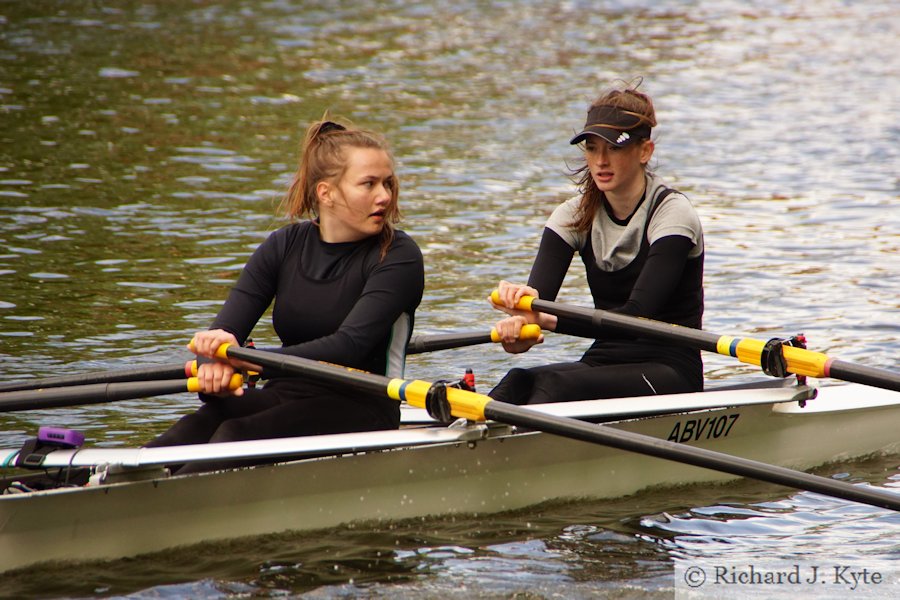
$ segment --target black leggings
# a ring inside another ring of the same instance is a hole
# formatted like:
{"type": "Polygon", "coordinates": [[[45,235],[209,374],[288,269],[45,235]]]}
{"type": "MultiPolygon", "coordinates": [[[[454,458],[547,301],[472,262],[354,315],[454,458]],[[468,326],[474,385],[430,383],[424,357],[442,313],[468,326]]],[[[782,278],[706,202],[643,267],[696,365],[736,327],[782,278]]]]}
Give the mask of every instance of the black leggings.
{"type": "Polygon", "coordinates": [[[699,391],[673,367],[658,363],[639,363],[593,366],[580,361],[554,364],[525,369],[519,368],[512,369],[488,395],[496,400],[518,405],[666,394],[699,391]]]}
{"type": "MultiPolygon", "coordinates": [[[[152,447],[250,440],[393,429],[399,428],[399,406],[394,400],[370,397],[361,394],[350,396],[327,387],[287,380],[272,380],[262,389],[245,389],[243,395],[226,397],[202,396],[204,403],[196,412],[184,416],[168,430],[145,446],[152,447]]],[[[270,461],[191,463],[176,470],[178,474],[212,470],[270,461]]]]}

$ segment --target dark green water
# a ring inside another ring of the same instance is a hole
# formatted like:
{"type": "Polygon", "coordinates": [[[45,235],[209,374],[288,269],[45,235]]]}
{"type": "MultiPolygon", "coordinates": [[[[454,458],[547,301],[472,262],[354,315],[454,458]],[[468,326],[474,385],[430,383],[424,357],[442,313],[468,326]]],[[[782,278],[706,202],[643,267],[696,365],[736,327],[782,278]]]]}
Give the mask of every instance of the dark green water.
{"type": "MultiPolygon", "coordinates": [[[[813,349],[879,367],[897,369],[900,350],[900,247],[897,42],[900,11],[889,2],[454,2],[28,2],[0,2],[0,381],[185,359],[190,334],[206,327],[254,246],[280,222],[273,211],[293,169],[304,125],[329,110],[387,134],[398,157],[404,225],[426,256],[427,290],[417,321],[418,333],[488,328],[498,317],[483,300],[499,279],[525,279],[547,214],[572,192],[565,168],[579,159],[566,142],[592,99],[612,80],[642,75],[658,109],[656,170],[693,198],[707,235],[707,330],[767,337],[805,332],[813,349]]],[[[782,557],[856,554],[889,561],[899,558],[897,517],[744,481],[730,487],[653,492],[622,502],[549,506],[495,518],[406,523],[260,540],[100,565],[0,576],[0,594],[12,597],[120,596],[147,597],[613,597],[672,596],[672,559],[684,556],[782,557]]],[[[140,444],[192,408],[194,399],[185,395],[99,406],[8,414],[0,417],[0,447],[16,446],[43,423],[82,429],[96,445],[140,444]]],[[[541,348],[514,359],[491,346],[410,357],[408,374],[424,379],[454,377],[472,365],[484,389],[511,367],[572,358],[585,347],[581,341],[552,336],[541,348]]],[[[896,455],[823,469],[879,484],[899,479],[896,455]]],[[[706,356],[707,375],[714,380],[754,370],[723,357],[706,356]]],[[[574,268],[560,299],[584,304],[587,286],[574,268]]],[[[275,340],[265,323],[253,335],[264,344],[275,340]]]]}

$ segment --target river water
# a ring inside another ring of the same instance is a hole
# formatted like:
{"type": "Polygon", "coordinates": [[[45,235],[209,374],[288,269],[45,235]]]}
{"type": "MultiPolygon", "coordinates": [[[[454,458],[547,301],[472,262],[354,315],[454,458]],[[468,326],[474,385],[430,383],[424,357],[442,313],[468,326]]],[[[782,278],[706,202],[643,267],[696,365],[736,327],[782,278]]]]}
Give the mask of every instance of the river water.
{"type": "MultiPolygon", "coordinates": [[[[322,1],[62,2],[0,2],[0,381],[181,360],[190,334],[207,326],[253,247],[280,222],[273,210],[291,175],[304,125],[329,110],[387,134],[398,160],[404,228],[417,240],[426,258],[426,295],[417,316],[418,334],[486,328],[498,318],[484,299],[499,279],[524,280],[549,211],[573,192],[565,170],[580,158],[566,140],[582,122],[588,103],[615,80],[643,76],[658,110],[656,171],[691,197],[702,218],[707,240],[705,327],[711,331],[766,338],[804,332],[814,350],[872,366],[897,369],[900,352],[900,88],[897,53],[900,13],[897,3],[781,0],[496,2],[322,1]]],[[[728,556],[738,560],[863,556],[874,561],[900,561],[900,519],[891,513],[748,481],[721,486],[649,491],[621,501],[555,504],[495,517],[440,519],[286,535],[96,565],[41,568],[0,576],[0,594],[9,597],[430,597],[672,597],[674,559],[728,556]]],[[[188,394],[94,406],[0,415],[0,448],[18,445],[42,424],[80,428],[96,446],[132,446],[153,437],[195,404],[188,394]]],[[[411,356],[407,374],[422,379],[448,378],[473,366],[483,391],[512,366],[575,358],[585,341],[549,336],[545,345],[514,359],[493,346],[411,356]]],[[[821,467],[819,474],[891,487],[900,486],[900,455],[821,467]]],[[[706,355],[707,377],[719,380],[756,370],[724,357],[706,355]]],[[[585,304],[588,297],[580,270],[573,268],[560,299],[585,304]]],[[[259,344],[275,342],[265,322],[253,334],[259,344]]]]}

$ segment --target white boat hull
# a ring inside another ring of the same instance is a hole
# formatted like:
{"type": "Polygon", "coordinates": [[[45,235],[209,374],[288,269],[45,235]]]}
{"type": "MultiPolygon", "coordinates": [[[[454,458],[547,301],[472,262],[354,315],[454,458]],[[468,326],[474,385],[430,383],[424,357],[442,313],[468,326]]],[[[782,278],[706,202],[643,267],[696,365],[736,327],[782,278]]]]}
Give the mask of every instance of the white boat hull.
{"type": "MultiPolygon", "coordinates": [[[[483,514],[522,508],[549,500],[622,497],[650,487],[728,480],[731,475],[536,432],[510,434],[500,427],[478,441],[442,443],[188,476],[0,496],[0,571],[48,560],[112,559],[202,542],[286,531],[325,528],[355,522],[392,520],[461,513],[483,514]]],[[[660,438],[671,439],[754,460],[799,469],[878,452],[900,452],[900,438],[896,426],[900,413],[900,394],[856,385],[822,389],[825,393],[802,408],[797,402],[741,406],[626,421],[608,425],[660,438]]]]}

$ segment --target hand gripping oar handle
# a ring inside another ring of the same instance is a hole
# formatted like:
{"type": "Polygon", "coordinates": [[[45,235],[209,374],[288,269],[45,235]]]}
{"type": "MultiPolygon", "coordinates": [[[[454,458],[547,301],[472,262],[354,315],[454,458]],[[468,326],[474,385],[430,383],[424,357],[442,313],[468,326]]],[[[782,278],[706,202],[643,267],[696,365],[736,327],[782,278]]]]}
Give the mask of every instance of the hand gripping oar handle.
{"type": "MultiPolygon", "coordinates": [[[[489,419],[582,441],[599,444],[769,482],[893,510],[900,511],[900,495],[883,489],[859,486],[781,467],[609,427],[557,416],[546,415],[530,409],[497,401],[487,396],[461,389],[446,387],[441,392],[452,416],[478,421],[489,419]]],[[[215,354],[221,358],[235,358],[282,372],[308,376],[324,382],[350,386],[358,390],[386,396],[422,408],[428,408],[430,392],[437,386],[426,381],[397,379],[297,357],[226,345],[221,345],[215,354]]]]}
{"type": "MultiPolygon", "coordinates": [[[[200,392],[199,380],[195,377],[185,379],[105,383],[0,393],[0,412],[7,412],[104,403],[132,399],[187,392],[200,392]]],[[[228,388],[233,390],[242,386],[244,380],[240,374],[233,374],[228,388]]]]}
{"type": "MultiPolygon", "coordinates": [[[[518,302],[516,309],[542,312],[593,324],[596,328],[605,327],[737,358],[741,362],[760,366],[767,341],[721,335],[687,327],[596,309],[577,307],[539,299],[531,296],[525,296],[518,302]]],[[[855,364],[801,348],[784,345],[782,350],[788,372],[819,378],[828,377],[896,391],[900,391],[900,373],[874,367],[855,364]]],[[[499,305],[499,293],[495,290],[492,294],[492,300],[499,305]]]]}
{"type": "MultiPolygon", "coordinates": [[[[500,337],[495,327],[488,333],[477,332],[469,333],[426,334],[414,335],[407,346],[407,354],[412,354],[456,348],[492,342],[496,343],[500,341],[500,337]]],[[[542,334],[539,326],[535,324],[528,324],[523,327],[520,334],[520,339],[537,339],[542,334]]]]}

